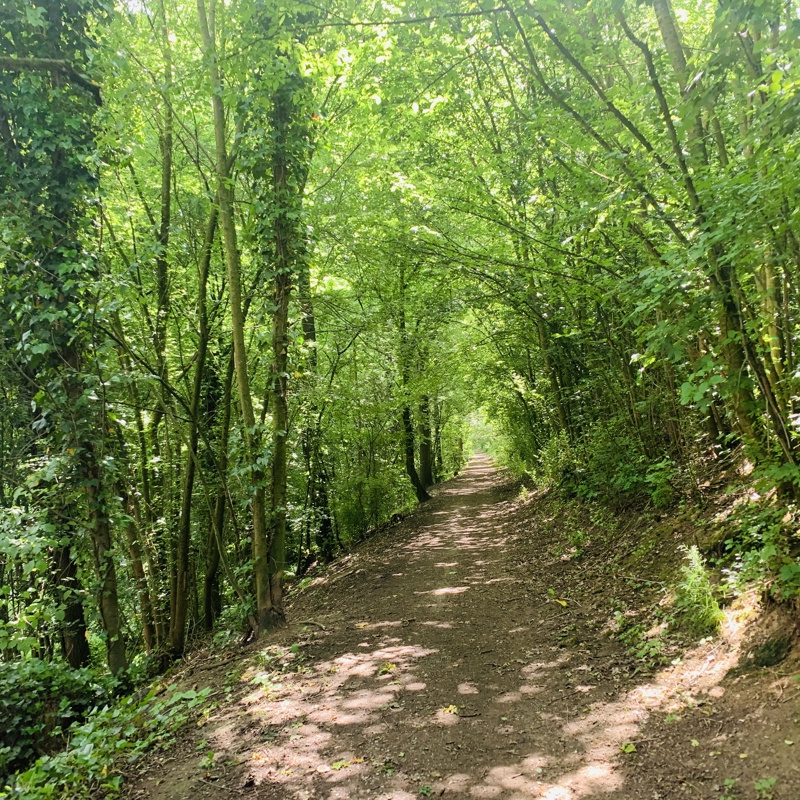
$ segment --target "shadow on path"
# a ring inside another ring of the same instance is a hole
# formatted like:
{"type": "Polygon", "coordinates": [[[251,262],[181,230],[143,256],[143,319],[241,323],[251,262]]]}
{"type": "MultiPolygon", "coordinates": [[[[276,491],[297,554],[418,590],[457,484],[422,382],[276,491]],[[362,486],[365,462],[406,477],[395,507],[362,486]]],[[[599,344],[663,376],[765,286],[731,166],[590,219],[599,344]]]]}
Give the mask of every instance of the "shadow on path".
{"type": "Polygon", "coordinates": [[[636,740],[651,713],[713,688],[737,659],[735,650],[706,650],[640,684],[617,668],[621,647],[603,637],[597,622],[549,600],[545,564],[514,565],[509,557],[519,537],[534,537],[529,516],[485,456],[477,456],[460,476],[437,488],[434,498],[406,521],[369,542],[344,566],[322,578],[293,604],[293,619],[313,619],[326,629],[297,626],[282,641],[304,641],[296,654],[266,646],[242,678],[248,688],[237,704],[219,709],[195,739],[203,739],[200,751],[186,753],[187,769],[174,768],[158,788],[152,780],[139,791],[152,797],[365,798],[404,800],[428,796],[568,800],[590,797],[627,798],[675,797],[649,786],[646,796],[623,771],[626,744],[636,740]],[[581,643],[566,648],[558,631],[573,618],[581,643]],[[214,765],[202,770],[196,765],[207,750],[215,752],[214,765]]]}

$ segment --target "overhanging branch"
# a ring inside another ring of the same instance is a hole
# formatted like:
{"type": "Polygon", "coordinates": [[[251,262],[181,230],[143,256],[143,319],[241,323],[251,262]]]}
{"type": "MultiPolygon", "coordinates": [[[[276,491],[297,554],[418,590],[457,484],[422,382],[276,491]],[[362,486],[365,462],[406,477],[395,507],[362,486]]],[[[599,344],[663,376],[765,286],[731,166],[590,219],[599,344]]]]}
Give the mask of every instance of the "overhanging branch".
{"type": "Polygon", "coordinates": [[[0,56],[0,69],[16,72],[31,71],[41,71],[58,72],[67,76],[71,82],[90,92],[98,106],[102,105],[101,92],[100,87],[89,80],[78,72],[73,65],[64,60],[47,58],[24,58],[0,56]]]}

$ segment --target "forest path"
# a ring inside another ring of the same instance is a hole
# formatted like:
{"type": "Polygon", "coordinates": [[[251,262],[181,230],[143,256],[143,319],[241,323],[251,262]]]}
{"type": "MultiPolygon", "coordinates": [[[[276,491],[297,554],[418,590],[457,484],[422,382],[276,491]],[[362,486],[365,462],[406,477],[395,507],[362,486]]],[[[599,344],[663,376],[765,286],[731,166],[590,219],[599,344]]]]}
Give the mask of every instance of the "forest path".
{"type": "MultiPolygon", "coordinates": [[[[581,577],[586,567],[553,555],[549,542],[537,541],[537,520],[484,455],[475,457],[462,474],[437,488],[434,497],[405,521],[373,537],[305,590],[291,605],[291,620],[314,620],[325,628],[294,622],[272,639],[283,646],[260,644],[246,671],[229,675],[228,697],[198,730],[193,730],[126,792],[129,798],[293,798],[403,800],[430,796],[566,800],[588,797],[634,800],[681,797],[719,797],[714,780],[725,774],[707,770],[710,748],[731,750],[727,763],[738,769],[735,718],[741,709],[696,715],[684,729],[665,718],[677,698],[722,696],[718,686],[737,654],[708,646],[680,665],[643,680],[621,644],[602,635],[609,622],[611,587],[581,577]]],[[[194,679],[204,685],[201,665],[194,679]]]]}

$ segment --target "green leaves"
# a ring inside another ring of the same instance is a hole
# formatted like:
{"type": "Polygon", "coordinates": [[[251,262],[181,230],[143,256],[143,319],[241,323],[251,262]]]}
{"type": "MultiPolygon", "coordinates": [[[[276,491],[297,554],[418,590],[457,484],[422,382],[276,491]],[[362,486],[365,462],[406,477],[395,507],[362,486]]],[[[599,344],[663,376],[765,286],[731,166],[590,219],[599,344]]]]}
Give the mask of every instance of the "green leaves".
{"type": "Polygon", "coordinates": [[[713,389],[725,380],[721,375],[712,375],[702,379],[696,384],[686,381],[681,386],[680,401],[683,405],[696,404],[700,410],[708,407],[711,400],[711,394],[713,389]]]}
{"type": "MultiPolygon", "coordinates": [[[[211,690],[177,692],[173,685],[161,699],[150,696],[139,702],[130,696],[101,707],[99,702],[82,724],[79,719],[69,727],[69,745],[60,753],[39,757],[31,768],[12,778],[6,790],[0,792],[0,798],[34,800],[86,797],[95,792],[112,793],[120,790],[122,777],[114,768],[115,761],[125,752],[131,760],[155,744],[167,742],[208,698],[211,690]]],[[[0,758],[9,752],[0,748],[0,758]]]]}
{"type": "MultiPolygon", "coordinates": [[[[66,743],[70,726],[96,705],[108,697],[110,689],[89,670],[72,670],[60,662],[49,663],[35,658],[25,658],[18,661],[0,663],[0,715],[4,722],[0,735],[0,780],[5,781],[16,770],[27,768],[39,753],[66,743]]],[[[38,641],[34,638],[31,647],[36,647],[38,641]]],[[[0,643],[4,637],[0,628],[0,643]]]]}

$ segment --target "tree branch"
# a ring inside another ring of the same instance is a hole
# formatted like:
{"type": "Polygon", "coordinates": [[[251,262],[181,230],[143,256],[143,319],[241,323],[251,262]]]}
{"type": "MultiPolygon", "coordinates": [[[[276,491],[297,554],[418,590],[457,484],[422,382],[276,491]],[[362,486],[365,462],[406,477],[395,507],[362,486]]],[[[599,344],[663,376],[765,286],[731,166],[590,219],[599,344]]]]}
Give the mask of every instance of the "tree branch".
{"type": "Polygon", "coordinates": [[[42,58],[20,58],[0,56],[0,69],[16,72],[31,71],[40,71],[59,72],[65,74],[72,82],[88,91],[93,97],[98,106],[102,105],[101,91],[100,86],[92,82],[82,75],[67,61],[58,59],[42,58]]]}

